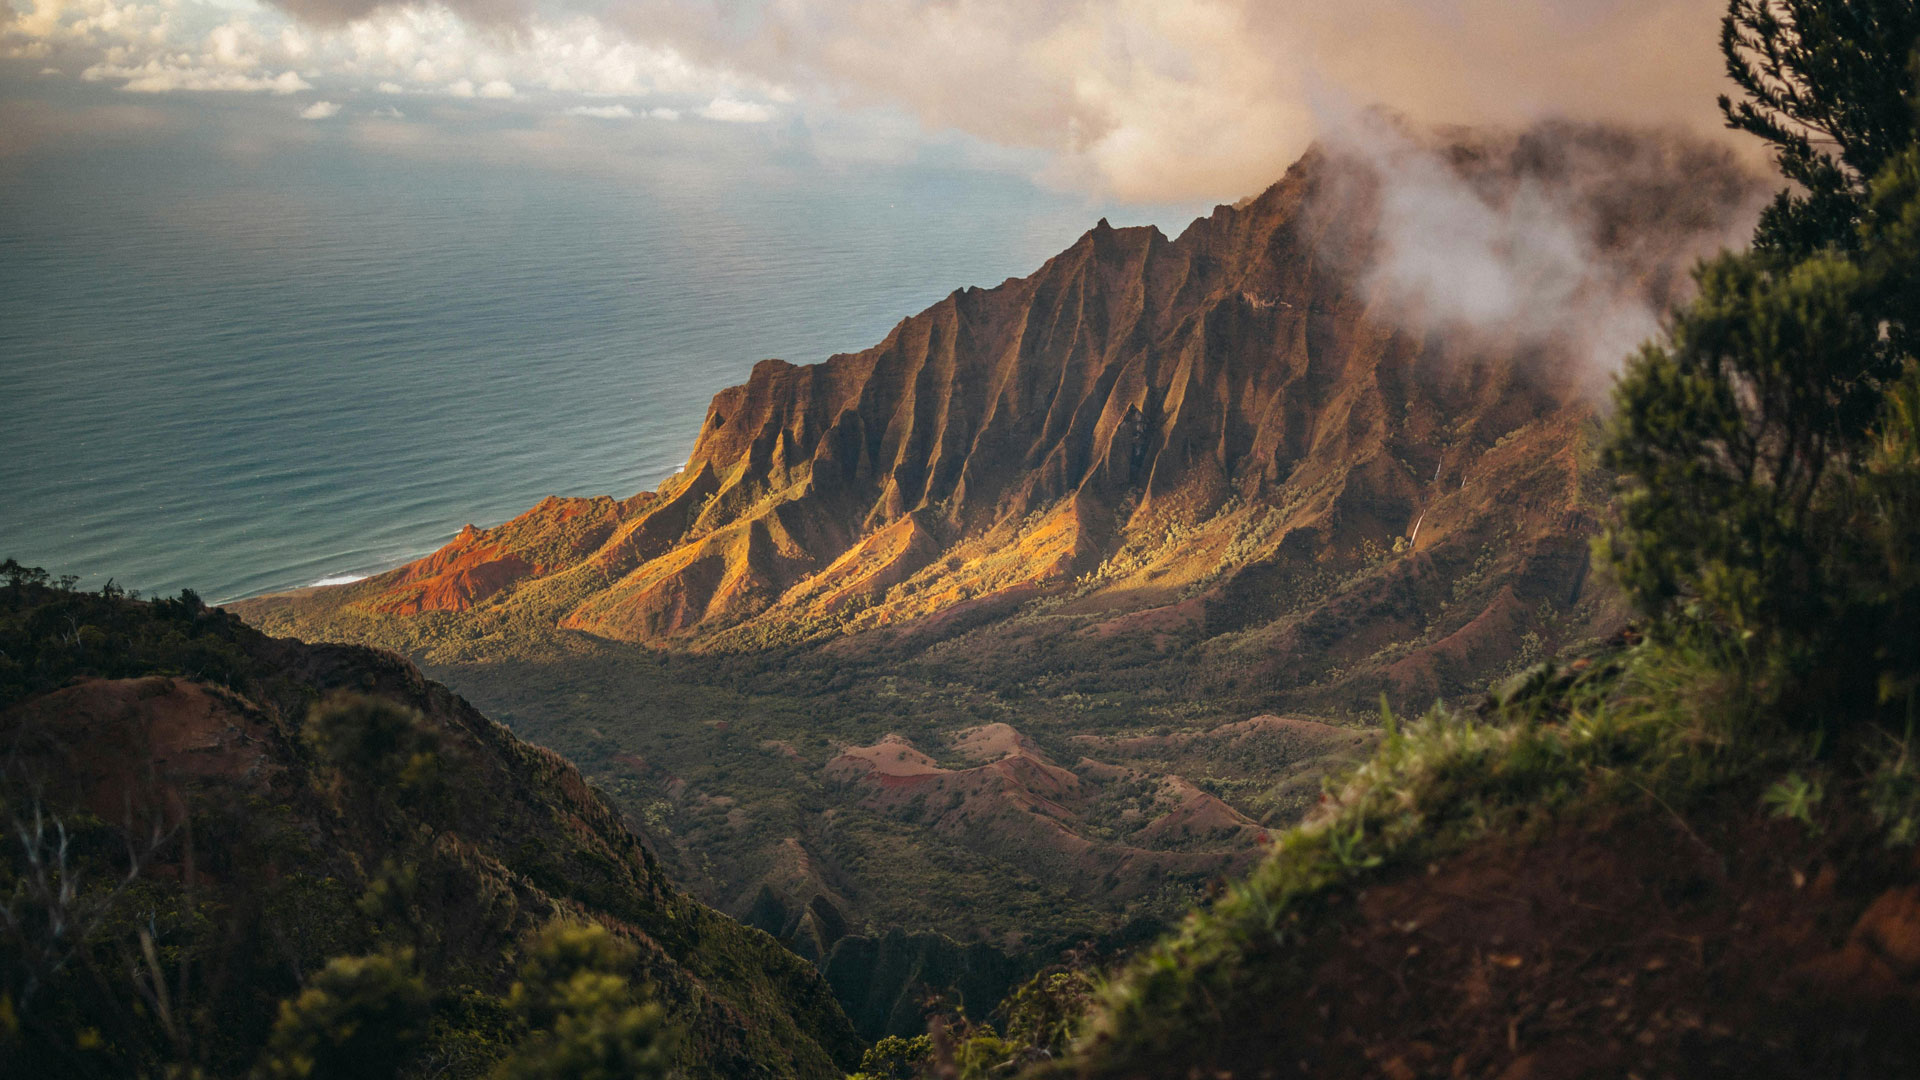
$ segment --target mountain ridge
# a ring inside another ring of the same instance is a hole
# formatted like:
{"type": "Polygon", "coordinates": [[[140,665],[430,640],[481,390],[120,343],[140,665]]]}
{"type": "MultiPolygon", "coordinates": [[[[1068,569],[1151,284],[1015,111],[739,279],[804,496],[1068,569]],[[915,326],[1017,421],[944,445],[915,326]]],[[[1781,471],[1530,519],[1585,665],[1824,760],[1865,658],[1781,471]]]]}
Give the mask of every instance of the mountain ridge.
{"type": "MultiPolygon", "coordinates": [[[[1381,179],[1349,155],[1316,148],[1262,195],[1196,220],[1172,240],[1152,226],[1116,229],[1103,220],[1030,276],[955,292],[899,324],[875,347],[803,367],[768,359],[712,400],[684,469],[652,491],[624,499],[550,499],[501,527],[464,531],[435,555],[359,583],[249,600],[236,607],[269,624],[311,633],[340,613],[526,620],[648,647],[726,653],[796,645],[915,650],[1039,607],[1078,617],[1075,632],[1195,641],[1215,685],[1248,666],[1276,690],[1331,680],[1425,696],[1478,688],[1514,658],[1494,640],[1566,640],[1606,629],[1584,566],[1602,492],[1582,449],[1593,404],[1573,360],[1536,340],[1403,327],[1367,286],[1365,266],[1381,245],[1381,179]],[[1274,599],[1275,579],[1345,579],[1298,611],[1274,599]],[[1474,596],[1452,596],[1491,551],[1474,596]],[[1290,672],[1263,670],[1281,653],[1290,672]]],[[[1676,267],[1637,249],[1632,236],[1662,229],[1703,244],[1722,231],[1747,177],[1722,154],[1694,144],[1653,142],[1659,169],[1693,173],[1701,191],[1632,200],[1576,174],[1597,162],[1640,180],[1649,143],[1603,129],[1547,128],[1515,137],[1448,144],[1462,182],[1495,189],[1564,186],[1651,303],[1677,296],[1676,267]]]]}

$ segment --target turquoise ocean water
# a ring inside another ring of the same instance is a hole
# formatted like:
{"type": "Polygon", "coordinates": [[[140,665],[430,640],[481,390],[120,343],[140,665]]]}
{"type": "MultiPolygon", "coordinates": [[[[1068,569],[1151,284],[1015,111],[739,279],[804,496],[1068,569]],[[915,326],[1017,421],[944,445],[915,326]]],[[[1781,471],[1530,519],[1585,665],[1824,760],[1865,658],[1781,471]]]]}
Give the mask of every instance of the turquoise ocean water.
{"type": "Polygon", "coordinates": [[[770,355],[804,364],[875,343],[899,320],[957,288],[1030,272],[1102,216],[1177,229],[1204,207],[1115,208],[1040,189],[1019,175],[925,163],[833,170],[801,162],[691,174],[680,168],[598,175],[285,148],[243,168],[186,140],[90,145],[34,156],[0,172],[0,556],[149,592],[193,588],[214,601],[371,573],[433,550],[466,523],[497,524],[549,494],[629,494],[652,487],[684,461],[711,395],[770,355]]]}

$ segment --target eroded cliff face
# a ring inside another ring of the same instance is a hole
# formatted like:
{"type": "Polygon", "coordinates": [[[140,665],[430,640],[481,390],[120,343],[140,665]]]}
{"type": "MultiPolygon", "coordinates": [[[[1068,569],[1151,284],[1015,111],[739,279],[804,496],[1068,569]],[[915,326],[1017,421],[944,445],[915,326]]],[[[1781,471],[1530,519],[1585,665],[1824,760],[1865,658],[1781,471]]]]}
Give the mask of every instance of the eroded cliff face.
{"type": "MultiPolygon", "coordinates": [[[[467,532],[434,557],[310,602],[397,614],[508,606],[599,637],[681,648],[727,650],[841,638],[924,646],[1023,611],[1071,619],[1074,635],[1204,643],[1233,634],[1214,670],[1285,682],[1369,675],[1408,692],[1448,692],[1511,663],[1527,637],[1594,617],[1585,555],[1599,490],[1581,449],[1597,395],[1571,344],[1485,326],[1470,333],[1403,318],[1368,274],[1384,236],[1379,168],[1350,154],[1314,151],[1260,197],[1216,211],[1171,240],[1155,229],[1096,227],[1030,277],[959,291],[901,324],[876,347],[804,367],[769,359],[713,401],[685,468],[657,491],[626,500],[552,500],[499,529],[467,532]]],[[[1682,281],[1671,253],[1722,234],[1744,178],[1724,159],[1696,148],[1668,155],[1665,196],[1619,199],[1620,188],[1554,176],[1638,148],[1565,131],[1580,155],[1539,137],[1453,146],[1446,166],[1496,199],[1554,187],[1583,204],[1597,253],[1657,305],[1682,281]]]]}

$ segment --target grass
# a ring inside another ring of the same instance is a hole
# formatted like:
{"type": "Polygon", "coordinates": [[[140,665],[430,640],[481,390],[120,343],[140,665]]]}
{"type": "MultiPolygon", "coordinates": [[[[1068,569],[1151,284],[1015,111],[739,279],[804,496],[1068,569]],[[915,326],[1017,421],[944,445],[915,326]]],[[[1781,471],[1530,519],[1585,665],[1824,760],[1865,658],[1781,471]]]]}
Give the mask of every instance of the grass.
{"type": "Polygon", "coordinates": [[[1769,727],[1755,687],[1766,686],[1735,657],[1710,655],[1671,645],[1641,644],[1575,670],[1547,664],[1516,680],[1478,712],[1438,706],[1409,724],[1382,708],[1386,734],[1372,758],[1328,785],[1322,803],[1308,821],[1282,835],[1268,859],[1209,908],[1193,912],[1176,932],[1139,955],[1100,987],[1082,1023],[1073,1059],[1076,1074],[1100,1074],[1104,1064],[1152,1060],[1229,1021],[1231,1011],[1267,997],[1278,981],[1295,977],[1287,956],[1337,900],[1385,876],[1438,859],[1494,834],[1526,839],[1557,822],[1626,805],[1650,805],[1685,826],[1688,809],[1731,790],[1765,791],[1754,810],[1788,818],[1817,833],[1822,813],[1842,797],[1866,805],[1891,845],[1911,845],[1920,834],[1920,778],[1907,739],[1872,733],[1840,743],[1769,727]]]}

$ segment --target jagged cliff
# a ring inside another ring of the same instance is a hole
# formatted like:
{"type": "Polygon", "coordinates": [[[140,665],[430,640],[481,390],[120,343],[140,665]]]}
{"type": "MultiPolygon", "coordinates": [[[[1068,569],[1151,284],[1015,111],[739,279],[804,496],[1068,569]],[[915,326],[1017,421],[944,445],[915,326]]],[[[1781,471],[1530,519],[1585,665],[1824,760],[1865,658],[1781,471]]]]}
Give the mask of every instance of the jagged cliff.
{"type": "MultiPolygon", "coordinates": [[[[1018,612],[1044,611],[1083,643],[1124,635],[1156,645],[1202,643],[1189,665],[1214,680],[1285,687],[1343,681],[1425,695],[1480,685],[1535,640],[1557,639],[1594,623],[1584,539],[1595,525],[1596,482],[1580,451],[1595,394],[1569,352],[1525,336],[1414,329],[1367,279],[1382,232],[1379,167],[1346,153],[1315,150],[1261,196],[1196,221],[1175,240],[1152,228],[1096,227],[1030,277],[955,292],[866,350],[805,367],[769,359],[713,400],[685,468],[657,490],[627,499],[551,499],[498,529],[468,530],[433,557],[357,584],[250,603],[251,617],[313,633],[337,613],[514,612],[607,638],[703,651],[859,636],[859,647],[920,647],[1018,612]]],[[[1721,155],[1682,143],[1660,143],[1653,195],[1647,193],[1647,139],[1557,128],[1513,139],[1455,137],[1444,158],[1464,183],[1495,192],[1557,191],[1575,202],[1597,250],[1658,305],[1675,292],[1677,243],[1643,244],[1643,237],[1718,239],[1747,179],[1721,155]],[[1604,171],[1631,159],[1634,185],[1607,186],[1604,171]]]]}

